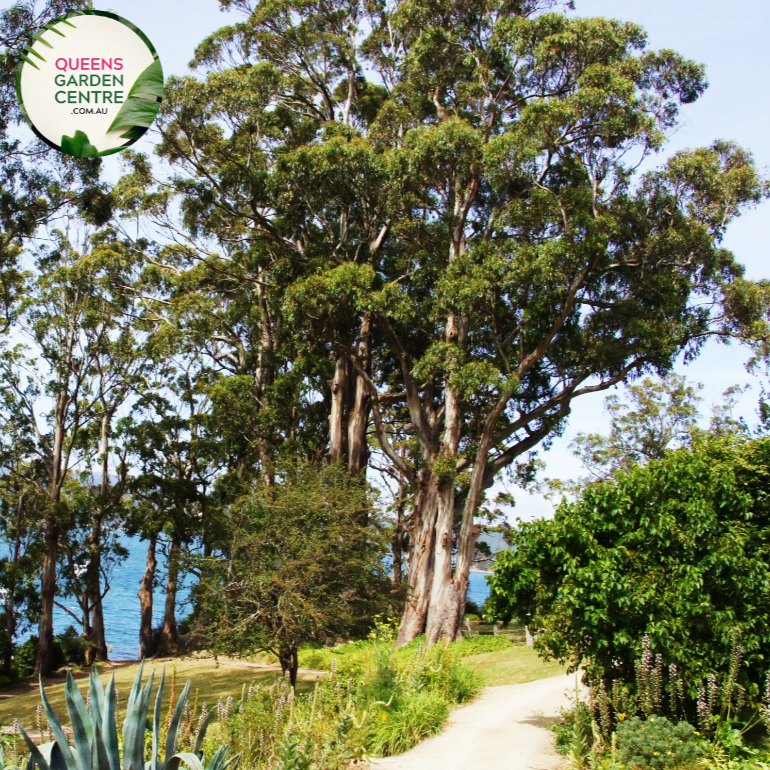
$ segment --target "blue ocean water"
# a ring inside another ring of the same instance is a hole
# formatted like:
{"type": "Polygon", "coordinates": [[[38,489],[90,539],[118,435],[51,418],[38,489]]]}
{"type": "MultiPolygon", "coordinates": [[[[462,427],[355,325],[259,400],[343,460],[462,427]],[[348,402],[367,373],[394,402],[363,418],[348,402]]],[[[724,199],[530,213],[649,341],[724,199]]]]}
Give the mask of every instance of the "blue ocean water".
{"type": "MultiPolygon", "coordinates": [[[[104,609],[107,643],[113,647],[109,657],[113,660],[132,660],[138,658],[139,646],[140,605],[137,594],[145,566],[147,543],[136,538],[125,538],[124,543],[129,553],[127,559],[115,568],[112,575],[111,588],[104,601],[104,609]]],[[[471,572],[468,598],[481,606],[489,594],[485,573],[471,572]]],[[[165,596],[162,588],[155,588],[153,611],[153,625],[157,626],[162,620],[165,596]]],[[[59,633],[73,623],[73,618],[57,607],[54,613],[55,632],[59,633]]],[[[177,619],[183,618],[189,610],[187,603],[189,582],[178,593],[177,619]]],[[[158,548],[158,574],[163,576],[165,572],[165,561],[158,548]]],[[[77,613],[77,605],[72,599],[61,602],[77,613]]]]}
{"type": "MultiPolygon", "coordinates": [[[[114,568],[111,578],[110,589],[104,600],[104,610],[107,645],[112,647],[110,655],[111,660],[134,660],[138,658],[139,648],[140,604],[137,594],[146,564],[147,542],[135,537],[125,537],[122,544],[128,549],[128,557],[119,565],[114,568]]],[[[54,608],[54,633],[60,633],[72,624],[80,632],[80,627],[71,616],[59,607],[54,608]]],[[[165,595],[162,587],[154,590],[153,627],[162,623],[165,595]]],[[[182,584],[178,592],[177,621],[188,613],[189,580],[182,584]]],[[[158,567],[156,575],[163,578],[165,574],[165,559],[159,546],[157,551],[158,567]]],[[[66,606],[76,614],[81,614],[74,599],[57,597],[57,601],[66,606]]],[[[16,638],[19,643],[37,631],[34,629],[16,638]]]]}
{"type": "Polygon", "coordinates": [[[487,573],[477,572],[471,572],[469,576],[469,585],[467,598],[481,607],[490,593],[489,587],[486,580],[487,573]]]}

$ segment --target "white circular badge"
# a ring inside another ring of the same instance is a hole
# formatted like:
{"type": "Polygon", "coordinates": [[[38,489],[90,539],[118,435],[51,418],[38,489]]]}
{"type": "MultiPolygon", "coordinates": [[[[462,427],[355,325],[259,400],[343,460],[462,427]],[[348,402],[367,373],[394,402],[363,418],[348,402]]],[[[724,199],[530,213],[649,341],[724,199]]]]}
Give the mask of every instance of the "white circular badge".
{"type": "Polygon", "coordinates": [[[25,49],[17,71],[17,94],[22,113],[37,136],[54,148],[76,157],[97,157],[119,152],[132,144],[146,132],[156,117],[163,94],[163,72],[157,53],[147,37],[135,26],[118,15],[108,12],[87,10],[73,12],[49,22],[36,34],[25,49]]]}

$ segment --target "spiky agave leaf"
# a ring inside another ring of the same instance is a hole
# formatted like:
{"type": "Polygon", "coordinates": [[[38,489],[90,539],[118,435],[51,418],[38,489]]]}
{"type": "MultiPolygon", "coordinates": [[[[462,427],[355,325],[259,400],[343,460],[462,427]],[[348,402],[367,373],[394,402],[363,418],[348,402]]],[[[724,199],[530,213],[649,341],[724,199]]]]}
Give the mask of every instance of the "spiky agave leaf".
{"type": "Polygon", "coordinates": [[[30,752],[30,759],[28,765],[36,766],[40,768],[40,770],[50,770],[49,764],[43,756],[39,749],[29,737],[23,727],[19,726],[20,731],[25,742],[30,752]]]}
{"type": "Polygon", "coordinates": [[[180,765],[184,764],[191,770],[205,770],[199,757],[195,754],[188,752],[182,752],[171,757],[166,764],[166,770],[178,770],[180,765]]]}
{"type": "Polygon", "coordinates": [[[196,755],[200,755],[204,739],[209,726],[215,715],[213,710],[208,713],[206,718],[200,728],[197,737],[194,750],[196,755]]]}
{"type": "Polygon", "coordinates": [[[60,722],[56,714],[52,708],[47,698],[41,676],[40,681],[40,687],[41,697],[45,712],[57,743],[62,753],[66,767],[70,770],[79,770],[80,766],[75,757],[65,735],[60,722]]]}
{"type": "Polygon", "coordinates": [[[80,770],[91,770],[91,743],[93,736],[93,729],[90,716],[87,711],[86,705],[70,671],[67,671],[65,690],[65,701],[72,728],[75,747],[75,758],[80,770]]]}
{"type": "Polygon", "coordinates": [[[116,720],[116,698],[115,677],[114,672],[111,677],[106,690],[101,720],[101,730],[109,763],[110,770],[120,770],[120,759],[116,720]]]}
{"type": "Polygon", "coordinates": [[[123,733],[123,766],[124,770],[141,770],[144,766],[144,732],[146,728],[150,696],[154,678],[154,672],[152,672],[145,687],[141,687],[142,665],[133,684],[126,716],[123,733]]]}
{"type": "Polygon", "coordinates": [[[92,726],[94,729],[98,723],[101,726],[105,702],[105,692],[101,681],[98,675],[96,664],[94,665],[91,672],[89,680],[90,704],[90,713],[92,726]]]}
{"type": "Polygon", "coordinates": [[[165,763],[167,763],[172,756],[176,754],[179,729],[184,710],[189,694],[191,682],[188,680],[176,705],[174,710],[167,734],[165,752],[165,763]]]}
{"type": "Polygon", "coordinates": [[[151,770],[160,770],[158,760],[162,702],[165,680],[165,666],[162,671],[161,679],[156,696],[152,733],[152,753],[150,762],[151,770]]]}

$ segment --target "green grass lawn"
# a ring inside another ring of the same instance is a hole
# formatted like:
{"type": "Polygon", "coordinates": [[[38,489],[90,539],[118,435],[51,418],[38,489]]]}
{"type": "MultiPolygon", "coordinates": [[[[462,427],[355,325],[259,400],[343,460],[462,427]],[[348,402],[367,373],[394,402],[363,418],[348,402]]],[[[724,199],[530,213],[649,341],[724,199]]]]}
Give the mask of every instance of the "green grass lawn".
{"type": "Polygon", "coordinates": [[[554,662],[543,662],[532,648],[525,646],[512,646],[508,649],[497,652],[486,653],[469,656],[464,659],[467,665],[473,666],[481,673],[486,685],[491,686],[523,683],[559,675],[566,672],[566,667],[554,662]]]}
{"type": "MultiPolygon", "coordinates": [[[[156,669],[156,684],[165,665],[166,683],[164,690],[164,716],[171,693],[172,675],[176,668],[176,696],[180,694],[187,680],[191,679],[190,702],[199,706],[205,702],[209,708],[215,707],[219,699],[240,698],[243,687],[248,688],[251,682],[271,684],[280,673],[280,668],[273,666],[257,666],[246,662],[208,658],[179,658],[164,660],[150,660],[145,665],[144,674],[145,682],[151,670],[156,669]]],[[[36,709],[40,699],[37,680],[30,679],[0,687],[0,727],[8,727],[15,717],[26,729],[36,730],[36,709]]],[[[133,680],[138,670],[138,662],[120,662],[100,666],[101,679],[105,685],[114,671],[119,700],[118,709],[121,720],[133,680]]],[[[64,676],[44,681],[46,693],[54,709],[63,722],[69,723],[64,702],[64,676]]],[[[300,673],[299,691],[311,689],[316,675],[300,673]]],[[[88,672],[74,673],[85,698],[88,672]]]]}

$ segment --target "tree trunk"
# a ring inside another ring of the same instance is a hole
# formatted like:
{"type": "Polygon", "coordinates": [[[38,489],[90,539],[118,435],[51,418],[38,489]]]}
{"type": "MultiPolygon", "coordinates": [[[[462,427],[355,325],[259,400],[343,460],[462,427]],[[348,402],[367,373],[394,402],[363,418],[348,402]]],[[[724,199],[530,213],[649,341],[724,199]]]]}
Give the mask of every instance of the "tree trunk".
{"type": "MultiPolygon", "coordinates": [[[[426,631],[426,643],[430,646],[441,638],[452,639],[456,637],[462,617],[459,601],[459,591],[453,579],[452,565],[455,507],[455,470],[453,466],[457,459],[463,418],[461,398],[447,382],[445,390],[444,404],[445,408],[444,429],[441,444],[441,460],[446,469],[441,480],[436,482],[439,488],[436,524],[434,567],[426,631]]],[[[468,323],[452,315],[447,319],[446,344],[463,344],[468,323]]]]}
{"type": "Polygon", "coordinates": [[[420,474],[418,491],[416,496],[410,531],[409,576],[409,584],[406,601],[396,645],[401,646],[410,642],[425,631],[433,579],[434,561],[434,542],[438,497],[435,479],[429,470],[425,469],[420,474]]]}
{"type": "Polygon", "coordinates": [[[96,515],[93,521],[89,547],[90,557],[87,574],[89,582],[89,589],[91,608],[91,621],[93,648],[93,660],[105,663],[108,659],[101,587],[101,515],[96,515]]]}
{"type": "Polygon", "coordinates": [[[298,666],[297,646],[290,645],[279,649],[279,659],[283,674],[285,675],[288,673],[292,688],[296,686],[298,666]]]}
{"type": "MultiPolygon", "coordinates": [[[[367,439],[367,433],[369,422],[370,398],[366,382],[362,376],[354,371],[355,375],[355,384],[348,422],[348,470],[354,474],[359,474],[367,468],[370,454],[367,439]]],[[[362,319],[357,349],[357,356],[361,364],[366,371],[370,370],[371,324],[371,314],[367,311],[362,319]]]]}
{"type": "Polygon", "coordinates": [[[149,538],[145,569],[138,594],[140,601],[140,630],[139,634],[140,648],[140,659],[144,659],[154,655],[153,632],[152,623],[153,617],[153,586],[157,566],[156,549],[158,536],[156,532],[149,538]]]}
{"type": "Polygon", "coordinates": [[[45,530],[45,550],[41,575],[41,612],[39,624],[38,647],[35,672],[39,677],[51,677],[53,673],[53,615],[56,585],[56,570],[58,554],[59,529],[51,511],[45,530]]]}
{"type": "Polygon", "coordinates": [[[455,639],[461,619],[459,600],[459,592],[453,578],[452,559],[454,513],[454,478],[450,478],[441,484],[436,525],[435,552],[435,560],[426,628],[426,642],[429,647],[441,638],[455,639]]]}
{"type": "Polygon", "coordinates": [[[181,539],[175,535],[169,552],[163,628],[156,653],[156,657],[166,657],[174,653],[178,639],[176,618],[175,614],[181,551],[181,539]]]}
{"type": "Polygon", "coordinates": [[[331,390],[331,410],[329,420],[329,450],[328,454],[330,462],[337,462],[347,457],[347,421],[350,396],[350,366],[346,355],[339,353],[335,360],[335,372],[334,377],[330,384],[331,390]]]}

